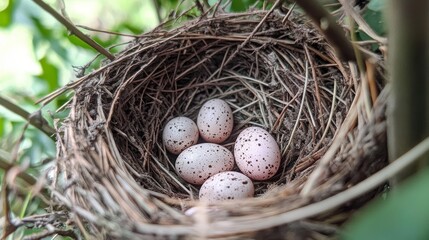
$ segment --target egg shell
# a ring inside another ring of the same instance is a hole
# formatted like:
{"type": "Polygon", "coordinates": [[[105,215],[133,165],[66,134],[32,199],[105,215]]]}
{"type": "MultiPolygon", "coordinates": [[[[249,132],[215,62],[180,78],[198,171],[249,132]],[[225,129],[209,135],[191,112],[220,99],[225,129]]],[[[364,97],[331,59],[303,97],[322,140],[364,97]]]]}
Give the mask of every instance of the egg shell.
{"type": "Polygon", "coordinates": [[[280,149],[274,138],[265,130],[259,127],[250,127],[243,130],[237,137],[234,148],[234,154],[237,165],[244,174],[254,180],[266,180],[274,176],[279,169],[281,157],[280,156],[280,149]]]}
{"type": "Polygon", "coordinates": [[[212,99],[203,104],[198,114],[197,123],[198,128],[201,136],[205,141],[215,143],[221,143],[225,141],[230,135],[232,131],[233,127],[233,116],[232,111],[229,105],[224,100],[220,99],[212,99]]]}
{"type": "Polygon", "coordinates": [[[186,181],[192,184],[200,185],[211,176],[220,172],[232,170],[234,166],[234,161],[233,154],[226,148],[220,145],[211,143],[202,143],[190,147],[184,150],[176,159],[175,166],[177,174],[186,181]]]}
{"type": "Polygon", "coordinates": [[[253,183],[250,178],[241,173],[232,171],[226,171],[214,175],[209,178],[202,186],[199,193],[199,199],[211,203],[224,200],[239,199],[248,198],[254,196],[254,187],[253,183]]]}
{"type": "Polygon", "coordinates": [[[164,145],[168,151],[174,154],[178,154],[187,148],[197,143],[198,142],[199,132],[197,126],[194,121],[189,118],[185,117],[177,117],[170,120],[164,127],[162,137],[164,145]]]}

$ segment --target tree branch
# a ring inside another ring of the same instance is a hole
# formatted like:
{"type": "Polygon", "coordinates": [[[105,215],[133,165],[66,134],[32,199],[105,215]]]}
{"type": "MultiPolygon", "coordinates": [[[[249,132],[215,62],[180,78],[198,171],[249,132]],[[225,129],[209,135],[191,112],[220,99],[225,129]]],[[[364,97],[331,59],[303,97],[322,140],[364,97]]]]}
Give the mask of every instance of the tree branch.
{"type": "Polygon", "coordinates": [[[333,17],[329,13],[318,1],[310,0],[296,0],[296,3],[302,8],[324,35],[328,41],[335,49],[340,58],[345,61],[356,61],[354,50],[352,44],[346,37],[345,33],[342,28],[338,25],[333,17]]]}
{"type": "MultiPolygon", "coordinates": [[[[5,171],[9,170],[10,169],[15,166],[15,165],[11,163],[11,161],[4,157],[6,156],[0,156],[0,169],[2,169],[5,171]]],[[[34,185],[37,181],[35,178],[27,173],[23,172],[22,172],[18,174],[18,177],[22,179],[27,183],[30,185],[34,185]]]]}
{"type": "Polygon", "coordinates": [[[0,106],[4,107],[10,111],[20,116],[26,120],[33,126],[37,128],[44,133],[49,137],[54,140],[55,140],[54,136],[56,132],[53,128],[49,126],[45,119],[41,116],[40,111],[31,114],[19,106],[0,96],[0,106]]]}
{"type": "Polygon", "coordinates": [[[96,42],[82,32],[72,23],[60,14],[54,9],[50,6],[41,0],[33,0],[36,4],[47,12],[68,29],[71,33],[75,35],[79,38],[97,51],[105,56],[109,59],[113,61],[115,58],[113,55],[96,42]]]}

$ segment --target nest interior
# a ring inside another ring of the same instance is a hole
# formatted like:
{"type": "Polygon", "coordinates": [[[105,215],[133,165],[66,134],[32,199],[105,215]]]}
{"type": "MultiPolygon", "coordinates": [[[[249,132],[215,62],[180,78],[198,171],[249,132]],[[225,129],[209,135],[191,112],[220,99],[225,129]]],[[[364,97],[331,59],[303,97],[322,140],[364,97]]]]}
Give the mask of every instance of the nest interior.
{"type": "MultiPolygon", "coordinates": [[[[353,131],[357,126],[343,126],[357,95],[358,77],[352,73],[348,65],[341,62],[317,30],[299,16],[257,10],[238,14],[206,14],[169,31],[160,27],[136,39],[112,62],[108,63],[76,84],[70,115],[62,124],[58,149],[58,178],[63,177],[68,187],[60,186],[58,200],[72,210],[76,222],[83,222],[82,231],[88,234],[126,238],[168,235],[240,236],[284,225],[289,222],[276,220],[276,216],[337,193],[358,182],[382,167],[385,162],[385,155],[384,140],[383,110],[375,117],[360,122],[361,131],[353,131]],[[177,116],[187,116],[194,120],[202,104],[211,98],[220,98],[228,102],[234,112],[234,127],[232,135],[223,145],[232,150],[235,139],[241,130],[249,126],[259,126],[269,131],[279,144],[282,154],[282,163],[276,175],[268,181],[255,182],[256,198],[240,201],[240,209],[235,201],[219,203],[216,207],[202,205],[197,201],[198,187],[185,183],[174,171],[175,156],[168,153],[162,144],[161,138],[163,127],[168,120],[177,116]],[[301,198],[299,193],[318,161],[330,148],[334,138],[342,128],[348,128],[350,135],[344,141],[310,198],[301,198]],[[196,205],[203,213],[186,215],[184,211],[196,205]],[[364,144],[367,148],[355,148],[364,144]]],[[[316,217],[314,221],[330,224],[344,222],[344,218],[332,218],[334,213],[316,217]]],[[[311,230],[328,235],[334,234],[335,230],[315,227],[313,223],[311,230]]],[[[311,228],[304,224],[300,228],[311,228]]],[[[352,202],[348,208],[353,209],[352,202]]]]}

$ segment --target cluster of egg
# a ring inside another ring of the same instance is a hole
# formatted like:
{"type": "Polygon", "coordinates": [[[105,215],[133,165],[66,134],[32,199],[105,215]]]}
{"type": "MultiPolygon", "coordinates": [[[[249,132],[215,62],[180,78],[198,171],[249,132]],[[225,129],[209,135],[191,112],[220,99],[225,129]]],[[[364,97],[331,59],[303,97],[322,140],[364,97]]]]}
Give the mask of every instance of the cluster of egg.
{"type": "Polygon", "coordinates": [[[191,184],[202,185],[199,194],[199,199],[213,202],[230,199],[238,199],[254,196],[254,186],[252,180],[266,180],[274,176],[280,165],[280,150],[274,138],[264,129],[257,127],[248,127],[239,134],[235,142],[233,154],[226,148],[218,144],[225,141],[231,134],[233,127],[233,114],[228,104],[220,99],[213,99],[206,102],[201,108],[198,114],[197,123],[186,117],[177,117],[172,119],[165,125],[162,136],[164,145],[168,151],[174,154],[179,154],[175,163],[175,168],[178,175],[191,184]],[[232,171],[236,163],[241,172],[232,171]],[[197,143],[200,136],[206,143],[197,143]]]}

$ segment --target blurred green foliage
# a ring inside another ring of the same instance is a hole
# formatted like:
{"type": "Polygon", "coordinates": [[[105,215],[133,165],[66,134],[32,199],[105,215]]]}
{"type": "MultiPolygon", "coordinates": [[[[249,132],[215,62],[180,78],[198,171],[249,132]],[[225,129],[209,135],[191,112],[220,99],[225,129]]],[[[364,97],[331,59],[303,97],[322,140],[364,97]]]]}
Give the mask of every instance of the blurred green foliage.
{"type": "Polygon", "coordinates": [[[368,8],[372,10],[373,11],[383,11],[385,8],[386,4],[386,0],[371,0],[368,4],[368,8]]]}
{"type": "Polygon", "coordinates": [[[254,5],[257,1],[255,0],[235,0],[237,1],[232,1],[230,9],[234,12],[240,12],[244,11],[250,6],[254,5]]]}
{"type": "Polygon", "coordinates": [[[405,239],[420,240],[425,240],[429,239],[429,228],[427,227],[429,222],[429,193],[428,189],[429,177],[429,170],[426,170],[404,183],[392,192],[387,200],[378,200],[369,206],[356,216],[345,229],[343,239],[348,240],[375,239],[373,240],[401,240],[405,239]]]}
{"type": "Polygon", "coordinates": [[[5,0],[0,2],[0,7],[2,14],[0,14],[0,27],[6,27],[10,25],[12,21],[12,15],[14,8],[14,4],[10,4],[9,1],[5,0]]]}

